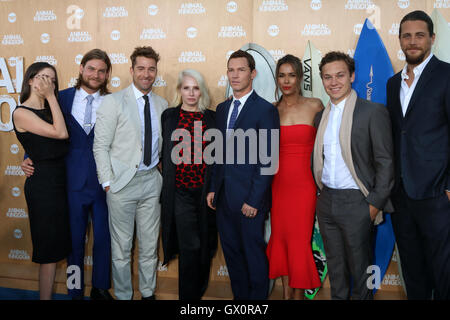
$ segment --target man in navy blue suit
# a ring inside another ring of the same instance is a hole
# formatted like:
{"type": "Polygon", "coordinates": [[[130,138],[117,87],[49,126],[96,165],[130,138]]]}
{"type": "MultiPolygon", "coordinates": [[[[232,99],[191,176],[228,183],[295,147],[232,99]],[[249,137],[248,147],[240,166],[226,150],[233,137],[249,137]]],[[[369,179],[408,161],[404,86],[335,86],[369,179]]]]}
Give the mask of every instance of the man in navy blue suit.
{"type": "Polygon", "coordinates": [[[227,66],[227,74],[230,85],[233,90],[233,98],[225,101],[216,107],[216,124],[226,142],[221,150],[226,157],[223,164],[217,163],[213,164],[210,191],[207,196],[207,203],[213,209],[217,208],[217,225],[230,278],[234,299],[238,300],[247,299],[267,299],[269,285],[268,272],[268,263],[265,251],[266,245],[264,239],[264,222],[270,207],[270,186],[277,167],[271,170],[278,153],[278,144],[279,116],[276,108],[257,94],[252,88],[252,82],[256,75],[255,62],[252,56],[247,52],[239,50],[230,55],[227,66]],[[262,161],[261,153],[269,152],[271,161],[262,161]],[[237,147],[241,138],[241,148],[237,147]],[[261,149],[262,144],[266,147],[261,149]]]}
{"type": "Polygon", "coordinates": [[[415,11],[406,15],[401,21],[399,35],[401,48],[405,55],[407,63],[402,71],[393,76],[387,83],[387,106],[392,122],[395,159],[395,183],[391,199],[395,209],[392,220],[400,257],[408,299],[450,299],[450,141],[450,65],[436,58],[431,52],[435,37],[432,19],[424,11],[415,11]]]}
{"type": "MultiPolygon", "coordinates": [[[[113,299],[108,290],[111,286],[110,275],[111,253],[107,206],[105,193],[98,181],[93,153],[94,126],[96,118],[96,111],[102,101],[104,96],[109,93],[107,86],[111,70],[111,63],[107,53],[99,49],[93,49],[85,54],[80,64],[79,76],[75,87],[69,88],[59,92],[58,98],[70,136],[70,149],[66,157],[68,202],[72,242],[72,251],[67,260],[68,270],[68,278],[77,271],[80,276],[80,287],[68,288],[68,293],[74,300],[83,299],[84,285],[84,272],[85,240],[89,214],[91,214],[94,238],[91,300],[109,300],[113,299]]],[[[34,170],[31,159],[27,158],[22,164],[22,168],[27,176],[32,175],[34,170]]]]}

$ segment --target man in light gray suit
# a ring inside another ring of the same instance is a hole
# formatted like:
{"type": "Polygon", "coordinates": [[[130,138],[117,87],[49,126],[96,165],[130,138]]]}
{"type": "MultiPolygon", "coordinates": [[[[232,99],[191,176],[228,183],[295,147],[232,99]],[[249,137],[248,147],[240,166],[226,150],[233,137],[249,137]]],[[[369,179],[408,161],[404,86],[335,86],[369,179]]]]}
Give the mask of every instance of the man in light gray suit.
{"type": "Polygon", "coordinates": [[[353,299],[373,299],[372,290],[367,286],[368,269],[372,261],[372,234],[374,222],[378,223],[382,216],[381,210],[392,211],[389,195],[393,185],[393,150],[391,125],[387,109],[382,105],[358,98],[355,91],[351,87],[355,77],[355,67],[354,60],[346,54],[339,52],[329,52],[321,61],[320,68],[323,85],[330,98],[330,104],[315,118],[318,127],[313,156],[313,174],[320,191],[316,210],[327,259],[330,281],[332,299],[349,299],[351,290],[353,299]],[[350,276],[353,281],[352,290],[350,284],[350,276]]]}
{"type": "Polygon", "coordinates": [[[139,289],[143,299],[153,300],[156,284],[157,251],[160,221],[160,208],[159,199],[163,177],[158,170],[159,156],[161,149],[161,115],[168,105],[167,101],[152,92],[152,86],[156,78],[159,55],[150,47],[137,47],[131,55],[132,64],[130,71],[134,82],[125,89],[105,97],[97,112],[93,150],[96,163],[99,181],[107,193],[112,256],[112,276],[114,284],[114,292],[117,299],[124,300],[132,299],[133,293],[131,274],[131,254],[135,220],[139,251],[139,289]]]}

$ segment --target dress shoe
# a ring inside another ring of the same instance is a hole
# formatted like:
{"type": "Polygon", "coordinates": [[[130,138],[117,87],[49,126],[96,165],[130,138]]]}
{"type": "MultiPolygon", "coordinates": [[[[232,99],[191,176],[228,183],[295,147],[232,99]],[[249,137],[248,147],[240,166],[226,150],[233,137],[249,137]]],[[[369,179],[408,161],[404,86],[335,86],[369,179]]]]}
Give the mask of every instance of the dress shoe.
{"type": "Polygon", "coordinates": [[[142,300],[156,300],[155,295],[152,295],[148,297],[142,297],[142,300]]]}
{"type": "Polygon", "coordinates": [[[109,291],[105,289],[101,289],[93,287],[92,287],[90,295],[90,299],[93,300],[114,300],[114,298],[110,295],[109,291]]]}

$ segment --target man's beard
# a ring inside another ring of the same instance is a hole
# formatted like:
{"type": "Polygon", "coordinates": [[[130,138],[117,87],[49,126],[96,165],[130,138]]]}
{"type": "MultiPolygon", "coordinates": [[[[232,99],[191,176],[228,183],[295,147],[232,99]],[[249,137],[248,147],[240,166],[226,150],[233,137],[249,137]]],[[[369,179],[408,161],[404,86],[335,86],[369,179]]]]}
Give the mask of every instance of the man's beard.
{"type": "Polygon", "coordinates": [[[86,81],[82,75],[80,73],[80,82],[81,86],[84,86],[92,90],[98,91],[96,90],[98,90],[104,86],[104,83],[99,83],[98,86],[93,86],[88,82],[90,81],[86,81]]]}
{"type": "Polygon", "coordinates": [[[408,56],[407,51],[405,53],[406,61],[408,64],[413,65],[418,65],[423,62],[427,53],[428,52],[423,51],[421,52],[423,53],[416,57],[408,56]]]}

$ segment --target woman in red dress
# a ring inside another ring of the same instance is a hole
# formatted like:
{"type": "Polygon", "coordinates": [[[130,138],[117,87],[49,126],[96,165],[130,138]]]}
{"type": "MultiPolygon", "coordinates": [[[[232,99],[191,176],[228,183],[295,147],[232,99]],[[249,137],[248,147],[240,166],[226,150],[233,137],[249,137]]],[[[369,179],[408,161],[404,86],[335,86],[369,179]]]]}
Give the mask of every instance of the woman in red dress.
{"type": "Polygon", "coordinates": [[[273,180],[272,187],[271,234],[267,249],[267,254],[269,262],[269,277],[273,279],[282,277],[284,299],[304,299],[304,289],[308,289],[320,287],[321,283],[313,257],[311,245],[316,203],[316,187],[311,170],[311,157],[317,128],[313,126],[315,115],[323,109],[320,99],[303,97],[301,93],[302,64],[299,58],[291,55],[287,55],[278,61],[276,69],[277,87],[282,91],[282,96],[275,104],[279,111],[280,119],[280,140],[279,169],[273,180]]]}

